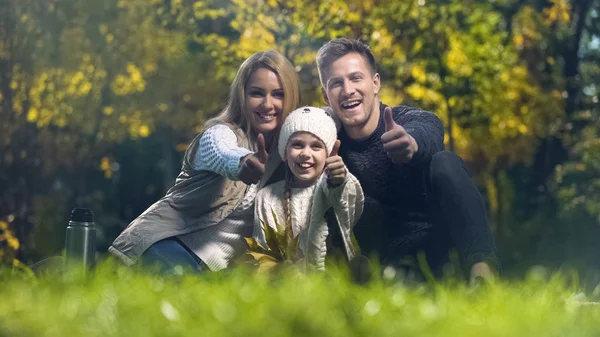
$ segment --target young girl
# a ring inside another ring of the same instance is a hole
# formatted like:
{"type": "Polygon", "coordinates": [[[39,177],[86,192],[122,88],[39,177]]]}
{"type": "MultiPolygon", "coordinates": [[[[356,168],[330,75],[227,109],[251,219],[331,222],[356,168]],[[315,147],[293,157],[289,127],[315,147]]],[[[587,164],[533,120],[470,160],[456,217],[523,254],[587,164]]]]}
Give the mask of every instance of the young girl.
{"type": "Polygon", "coordinates": [[[354,255],[350,231],[362,213],[364,197],[362,189],[357,179],[347,171],[341,157],[337,155],[340,143],[337,139],[337,129],[332,117],[322,109],[314,107],[304,107],[291,112],[285,120],[280,131],[278,146],[279,153],[286,166],[286,179],[268,186],[258,192],[255,203],[254,237],[263,247],[267,247],[263,223],[277,231],[276,220],[281,225],[290,226],[294,236],[298,236],[300,252],[307,264],[321,270],[325,269],[326,241],[328,230],[325,212],[332,207],[338,221],[348,259],[352,259],[354,255]]]}

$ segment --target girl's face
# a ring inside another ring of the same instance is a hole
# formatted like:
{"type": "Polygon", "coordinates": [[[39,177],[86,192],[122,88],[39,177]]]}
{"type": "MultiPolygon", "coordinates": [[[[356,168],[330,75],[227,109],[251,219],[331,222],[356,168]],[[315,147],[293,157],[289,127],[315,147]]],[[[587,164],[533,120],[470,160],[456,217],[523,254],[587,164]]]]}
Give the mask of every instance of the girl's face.
{"type": "Polygon", "coordinates": [[[295,132],[289,139],[286,148],[286,160],[287,164],[294,176],[293,181],[293,187],[306,187],[315,183],[322,174],[328,154],[324,143],[318,138],[312,134],[307,132],[295,132]]]}
{"type": "Polygon", "coordinates": [[[264,68],[260,68],[253,73],[250,78],[245,89],[246,95],[245,99],[246,107],[252,129],[258,133],[262,133],[266,136],[271,132],[279,128],[282,122],[282,117],[284,102],[284,90],[277,75],[272,71],[264,68]]]}

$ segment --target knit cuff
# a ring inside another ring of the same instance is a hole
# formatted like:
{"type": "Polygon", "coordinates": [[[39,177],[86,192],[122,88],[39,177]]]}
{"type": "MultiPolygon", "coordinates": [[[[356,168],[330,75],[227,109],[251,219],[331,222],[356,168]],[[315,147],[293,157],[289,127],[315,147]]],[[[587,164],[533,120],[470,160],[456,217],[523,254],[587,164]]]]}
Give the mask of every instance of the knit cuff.
{"type": "Polygon", "coordinates": [[[225,165],[228,178],[234,181],[239,181],[238,173],[241,161],[243,157],[252,153],[251,151],[240,147],[241,148],[232,149],[231,151],[225,159],[225,165]]]}
{"type": "Polygon", "coordinates": [[[406,130],[408,134],[412,136],[418,146],[417,152],[413,156],[413,157],[409,163],[415,166],[423,165],[426,161],[427,157],[427,152],[426,143],[423,141],[421,136],[417,129],[413,128],[407,128],[406,130]]]}
{"type": "Polygon", "coordinates": [[[328,194],[332,192],[342,191],[344,187],[349,179],[349,172],[347,168],[348,167],[345,167],[346,173],[344,180],[342,183],[336,186],[333,186],[330,181],[329,177],[326,176],[324,180],[326,181],[326,184],[324,184],[324,191],[327,195],[328,194]]]}

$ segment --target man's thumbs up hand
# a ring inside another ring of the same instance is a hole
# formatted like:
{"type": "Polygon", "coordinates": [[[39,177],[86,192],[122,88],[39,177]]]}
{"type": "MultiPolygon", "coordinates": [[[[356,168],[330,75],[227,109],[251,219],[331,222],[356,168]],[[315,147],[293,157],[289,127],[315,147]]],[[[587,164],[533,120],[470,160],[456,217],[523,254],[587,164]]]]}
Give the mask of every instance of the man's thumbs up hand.
{"type": "Polygon", "coordinates": [[[386,107],[384,114],[385,132],[381,137],[384,149],[392,160],[396,164],[409,162],[418,150],[418,145],[414,138],[409,134],[408,134],[404,128],[393,120],[392,110],[390,107],[386,107]]]}

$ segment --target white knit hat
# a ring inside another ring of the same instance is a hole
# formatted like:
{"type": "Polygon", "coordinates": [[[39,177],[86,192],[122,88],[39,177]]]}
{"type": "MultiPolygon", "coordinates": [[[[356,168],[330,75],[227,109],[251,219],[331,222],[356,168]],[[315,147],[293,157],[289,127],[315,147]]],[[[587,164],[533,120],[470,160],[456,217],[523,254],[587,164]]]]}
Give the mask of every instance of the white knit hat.
{"type": "Polygon", "coordinates": [[[292,111],[286,118],[280,130],[278,146],[278,150],[281,158],[285,160],[285,150],[289,139],[295,132],[308,132],[316,136],[323,141],[327,149],[327,155],[330,154],[337,139],[337,129],[334,121],[328,112],[320,108],[310,106],[306,106],[292,111]]]}

